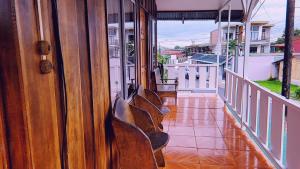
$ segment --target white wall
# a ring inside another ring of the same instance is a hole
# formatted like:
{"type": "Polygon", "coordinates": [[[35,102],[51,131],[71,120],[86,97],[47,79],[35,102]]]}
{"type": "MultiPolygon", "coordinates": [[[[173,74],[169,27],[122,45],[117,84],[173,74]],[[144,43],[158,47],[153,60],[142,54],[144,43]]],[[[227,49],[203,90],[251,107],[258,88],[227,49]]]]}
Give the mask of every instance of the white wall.
{"type": "MultiPolygon", "coordinates": [[[[263,54],[253,55],[253,54],[249,57],[248,57],[246,65],[246,77],[250,78],[249,79],[254,81],[259,80],[266,80],[275,75],[275,71],[274,66],[272,63],[275,61],[275,57],[278,57],[278,54],[263,54]]],[[[238,68],[238,72],[241,76],[243,72],[243,57],[239,57],[238,65],[239,64],[238,68]]]]}

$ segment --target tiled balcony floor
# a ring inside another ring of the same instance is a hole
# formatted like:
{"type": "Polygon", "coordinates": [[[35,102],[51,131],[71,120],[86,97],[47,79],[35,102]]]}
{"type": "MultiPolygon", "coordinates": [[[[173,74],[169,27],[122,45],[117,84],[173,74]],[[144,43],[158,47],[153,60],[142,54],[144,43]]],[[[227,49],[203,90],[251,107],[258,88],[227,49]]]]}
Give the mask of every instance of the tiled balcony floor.
{"type": "Polygon", "coordinates": [[[171,108],[172,112],[166,117],[163,123],[164,127],[164,130],[170,134],[170,140],[167,147],[164,150],[166,165],[165,169],[259,169],[267,169],[271,168],[261,154],[256,151],[254,147],[247,139],[239,127],[235,125],[232,117],[225,112],[223,101],[214,95],[208,95],[201,97],[179,97],[178,99],[177,106],[174,106],[174,101],[170,99],[167,101],[167,105],[171,108]]]}

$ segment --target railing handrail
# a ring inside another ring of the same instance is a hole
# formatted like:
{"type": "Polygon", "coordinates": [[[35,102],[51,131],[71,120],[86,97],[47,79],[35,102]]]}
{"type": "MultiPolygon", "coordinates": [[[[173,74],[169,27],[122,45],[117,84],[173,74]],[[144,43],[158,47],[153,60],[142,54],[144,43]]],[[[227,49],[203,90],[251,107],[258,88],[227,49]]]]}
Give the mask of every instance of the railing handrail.
{"type": "Polygon", "coordinates": [[[286,168],[284,167],[294,168],[300,165],[298,158],[294,153],[300,151],[299,145],[300,139],[297,128],[299,127],[300,113],[300,105],[266,88],[261,86],[255,82],[241,76],[230,70],[226,69],[226,95],[225,97],[227,105],[238,120],[261,149],[277,168],[286,168]]]}
{"type": "Polygon", "coordinates": [[[164,64],[164,66],[173,67],[180,66],[178,67],[183,66],[188,66],[192,67],[196,66],[205,67],[215,67],[219,64],[193,64],[183,63],[179,63],[177,64],[164,64]]]}
{"type": "MultiPolygon", "coordinates": [[[[251,80],[246,77],[245,78],[244,80],[248,83],[255,86],[256,87],[260,90],[266,93],[271,96],[281,100],[286,103],[288,103],[285,105],[289,105],[300,109],[300,105],[297,104],[293,102],[289,99],[288,99],[283,96],[271,91],[271,90],[262,86],[251,80]]],[[[228,69],[225,69],[225,71],[230,73],[238,77],[243,79],[244,78],[240,75],[228,69]]]]}

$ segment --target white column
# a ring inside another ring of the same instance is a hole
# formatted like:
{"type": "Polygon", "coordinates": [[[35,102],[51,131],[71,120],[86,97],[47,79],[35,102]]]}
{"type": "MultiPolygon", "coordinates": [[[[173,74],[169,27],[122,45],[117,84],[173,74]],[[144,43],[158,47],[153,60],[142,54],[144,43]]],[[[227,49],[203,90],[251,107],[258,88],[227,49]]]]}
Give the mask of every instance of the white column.
{"type": "Polygon", "coordinates": [[[217,56],[217,69],[216,84],[216,93],[218,93],[219,74],[220,58],[222,48],[221,45],[222,39],[221,22],[222,10],[219,10],[218,25],[218,37],[215,52],[217,56]]]}
{"type": "Polygon", "coordinates": [[[248,18],[245,23],[245,37],[244,52],[244,56],[243,71],[243,77],[245,78],[247,75],[247,67],[246,65],[248,58],[250,54],[250,47],[251,31],[251,23],[250,18],[248,18]]]}
{"type": "Polygon", "coordinates": [[[231,1],[228,6],[229,10],[228,8],[228,21],[227,32],[227,36],[226,51],[226,69],[228,69],[229,55],[229,35],[230,29],[231,15],[231,1]]]}

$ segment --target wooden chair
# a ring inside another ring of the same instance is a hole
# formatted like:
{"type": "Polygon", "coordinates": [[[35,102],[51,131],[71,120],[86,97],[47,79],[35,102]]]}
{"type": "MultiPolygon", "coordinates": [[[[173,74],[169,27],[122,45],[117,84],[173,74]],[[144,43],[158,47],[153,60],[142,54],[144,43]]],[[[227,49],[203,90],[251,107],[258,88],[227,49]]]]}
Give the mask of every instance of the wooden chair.
{"type": "Polygon", "coordinates": [[[164,79],[161,73],[162,71],[158,68],[156,68],[151,74],[151,80],[153,88],[153,89],[159,96],[163,98],[164,97],[173,97],[175,98],[175,102],[177,102],[177,95],[178,79],[164,79]]]}
{"type": "Polygon", "coordinates": [[[148,89],[144,89],[141,85],[139,85],[137,90],[137,94],[145,98],[155,105],[162,113],[164,115],[168,114],[170,111],[170,109],[166,106],[163,105],[163,101],[161,99],[158,94],[153,91],[148,89]]]}
{"type": "Polygon", "coordinates": [[[115,102],[114,108],[113,112],[112,123],[116,145],[118,152],[118,168],[127,169],[158,169],[158,167],[164,167],[165,163],[162,151],[162,148],[166,146],[170,136],[166,133],[162,132],[157,128],[155,126],[151,117],[147,112],[127,103],[127,102],[120,98],[117,98],[115,102]]]}
{"type": "Polygon", "coordinates": [[[135,93],[132,104],[139,108],[148,112],[151,116],[153,120],[155,126],[161,130],[162,132],[163,128],[162,122],[166,114],[162,113],[158,107],[157,107],[152,103],[148,100],[142,96],[141,96],[136,93],[135,93]]]}

